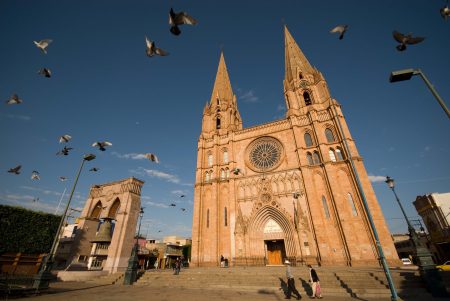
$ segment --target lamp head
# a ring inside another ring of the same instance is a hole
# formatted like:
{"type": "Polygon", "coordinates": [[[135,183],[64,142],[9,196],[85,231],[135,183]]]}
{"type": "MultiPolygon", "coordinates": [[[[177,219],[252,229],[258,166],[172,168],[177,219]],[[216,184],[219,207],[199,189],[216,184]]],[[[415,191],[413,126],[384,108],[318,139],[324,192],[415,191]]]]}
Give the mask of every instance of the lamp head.
{"type": "Polygon", "coordinates": [[[139,213],[140,217],[142,218],[144,213],[144,209],[145,208],[141,207],[139,213]]]}
{"type": "Polygon", "coordinates": [[[385,184],[386,182],[389,188],[394,188],[395,184],[394,179],[388,176],[386,176],[386,179],[385,184]]]}
{"type": "Polygon", "coordinates": [[[83,159],[86,161],[90,161],[95,159],[97,157],[93,154],[87,154],[86,156],[85,154],[83,159]]]}
{"type": "Polygon", "coordinates": [[[402,70],[396,71],[391,72],[389,80],[391,83],[394,82],[409,80],[410,80],[413,75],[417,74],[416,70],[412,69],[406,69],[402,70]]]}

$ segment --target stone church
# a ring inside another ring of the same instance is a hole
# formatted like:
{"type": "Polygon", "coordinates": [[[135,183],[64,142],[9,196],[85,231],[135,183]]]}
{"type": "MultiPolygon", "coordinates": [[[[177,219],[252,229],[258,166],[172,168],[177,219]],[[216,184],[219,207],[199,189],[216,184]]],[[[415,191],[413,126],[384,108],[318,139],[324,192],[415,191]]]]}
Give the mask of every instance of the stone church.
{"type": "Polygon", "coordinates": [[[221,56],[210,101],[204,107],[201,133],[198,142],[192,238],[192,266],[219,266],[221,255],[229,260],[230,265],[280,265],[286,257],[297,264],[308,263],[326,265],[356,266],[361,265],[377,266],[379,256],[373,232],[362,199],[362,192],[365,196],[387,261],[391,264],[398,264],[398,257],[386,223],[354,141],[348,128],[339,103],[331,97],[326,81],[321,72],[311,65],[285,26],[285,67],[284,90],[287,112],[283,119],[243,129],[243,123],[231,85],[223,54],[221,56]],[[357,187],[358,178],[361,183],[362,191],[357,187]],[[356,173],[352,170],[351,161],[355,166],[356,173]]]}

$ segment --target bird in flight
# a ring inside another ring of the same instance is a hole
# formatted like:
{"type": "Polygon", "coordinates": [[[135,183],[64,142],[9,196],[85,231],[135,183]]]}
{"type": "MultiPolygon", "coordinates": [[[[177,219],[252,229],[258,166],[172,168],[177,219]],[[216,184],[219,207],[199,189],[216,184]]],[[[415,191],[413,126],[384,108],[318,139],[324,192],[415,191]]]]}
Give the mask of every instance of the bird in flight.
{"type": "Polygon", "coordinates": [[[50,69],[46,68],[41,68],[38,72],[38,74],[43,75],[45,77],[49,78],[51,77],[51,73],[50,69]]]}
{"type": "Polygon", "coordinates": [[[348,28],[348,25],[339,25],[335,27],[331,30],[330,29],[330,33],[339,33],[340,35],[339,34],[339,38],[341,41],[344,37],[344,35],[348,28]]]}
{"type": "Polygon", "coordinates": [[[151,153],[147,153],[146,152],[145,157],[148,159],[153,162],[159,163],[159,161],[156,155],[151,153]]]}
{"type": "Polygon", "coordinates": [[[15,104],[19,104],[23,102],[22,99],[19,98],[17,94],[13,94],[6,102],[8,105],[15,104]]]}
{"type": "Polygon", "coordinates": [[[153,57],[155,54],[161,56],[167,56],[169,53],[160,48],[156,47],[155,42],[150,40],[145,36],[146,44],[146,55],[149,57],[153,57]]]}
{"type": "Polygon", "coordinates": [[[69,135],[65,134],[66,135],[60,136],[59,141],[59,143],[65,143],[70,142],[68,141],[72,139],[73,138],[69,135]]]}
{"type": "Polygon", "coordinates": [[[51,39],[45,39],[43,40],[38,41],[40,42],[34,41],[33,41],[36,46],[37,47],[42,50],[46,55],[47,53],[47,48],[52,41],[51,39]]]}
{"type": "Polygon", "coordinates": [[[446,6],[441,8],[440,11],[440,15],[441,13],[442,19],[443,17],[446,22],[447,20],[450,15],[450,9],[447,4],[446,6]]]}
{"type": "Polygon", "coordinates": [[[33,198],[32,202],[36,202],[39,201],[39,197],[35,198],[33,198]]]}
{"type": "Polygon", "coordinates": [[[73,149],[74,148],[64,146],[64,148],[60,151],[55,154],[58,155],[62,155],[66,156],[69,155],[69,151],[73,149]]]}
{"type": "Polygon", "coordinates": [[[158,234],[160,232],[162,232],[162,230],[158,230],[158,234]]]}
{"type": "Polygon", "coordinates": [[[180,199],[181,198],[185,197],[185,195],[180,195],[180,199]]]}
{"type": "Polygon", "coordinates": [[[187,210],[185,208],[181,208],[181,212],[182,210],[183,212],[187,210]]]}
{"type": "Polygon", "coordinates": [[[175,207],[176,205],[177,204],[171,203],[170,206],[175,207]]]}
{"type": "Polygon", "coordinates": [[[185,12],[174,13],[173,9],[172,7],[169,13],[169,24],[171,25],[170,32],[175,35],[177,36],[181,34],[181,32],[178,26],[181,25],[185,24],[190,25],[197,25],[197,21],[192,17],[190,16],[185,12]]]}
{"type": "Polygon", "coordinates": [[[32,171],[31,179],[34,180],[40,180],[39,172],[34,170],[35,171],[32,171]]]}
{"type": "Polygon", "coordinates": [[[90,171],[95,172],[99,171],[99,168],[94,167],[89,170],[90,171]]]}
{"type": "Polygon", "coordinates": [[[63,182],[67,180],[67,177],[63,176],[60,176],[59,179],[63,182]]]}
{"type": "Polygon", "coordinates": [[[104,147],[108,146],[112,146],[112,143],[111,143],[107,141],[98,142],[100,141],[93,143],[92,146],[94,147],[98,147],[100,151],[104,151],[107,149],[104,147]]]}
{"type": "Polygon", "coordinates": [[[13,173],[17,175],[20,174],[21,165],[19,165],[15,167],[8,170],[9,173],[13,173]]]}
{"type": "Polygon", "coordinates": [[[396,41],[400,43],[400,45],[397,45],[396,48],[398,51],[402,51],[406,50],[407,46],[405,45],[407,44],[411,45],[416,44],[421,42],[426,38],[422,37],[413,37],[411,33],[410,33],[407,35],[405,35],[399,32],[394,30],[393,32],[393,36],[396,41]]]}

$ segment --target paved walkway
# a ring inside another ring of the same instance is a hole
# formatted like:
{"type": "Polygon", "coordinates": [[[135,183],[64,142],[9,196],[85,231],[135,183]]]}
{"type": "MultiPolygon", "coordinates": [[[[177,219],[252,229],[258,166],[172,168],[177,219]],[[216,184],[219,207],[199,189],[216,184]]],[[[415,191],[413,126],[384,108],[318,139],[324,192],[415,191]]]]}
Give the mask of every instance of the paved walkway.
{"type": "MultiPolygon", "coordinates": [[[[229,290],[221,290],[183,289],[176,289],[158,288],[142,286],[106,285],[98,285],[81,282],[58,282],[52,284],[50,289],[37,296],[30,296],[14,300],[45,301],[127,301],[142,301],[146,300],[157,301],[200,301],[223,300],[256,301],[280,301],[285,299],[282,292],[276,293],[260,291],[258,292],[240,292],[229,290]]],[[[389,298],[383,299],[362,299],[346,297],[329,297],[325,296],[322,300],[341,301],[355,301],[359,300],[376,301],[389,301],[389,298]]],[[[429,300],[424,300],[416,298],[403,299],[413,301],[450,300],[450,298],[436,298],[429,300]]],[[[303,296],[302,300],[310,300],[309,296],[303,296]]],[[[294,296],[291,300],[295,300],[294,296]]]]}

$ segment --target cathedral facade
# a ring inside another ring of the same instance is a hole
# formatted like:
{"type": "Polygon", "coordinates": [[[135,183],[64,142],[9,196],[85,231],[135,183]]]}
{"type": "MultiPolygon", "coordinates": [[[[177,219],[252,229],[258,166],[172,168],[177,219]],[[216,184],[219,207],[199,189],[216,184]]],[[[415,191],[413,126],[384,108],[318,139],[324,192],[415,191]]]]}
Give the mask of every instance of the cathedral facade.
{"type": "Polygon", "coordinates": [[[378,265],[379,252],[363,201],[362,194],[366,197],[385,256],[390,264],[398,263],[398,257],[386,223],[363,164],[338,102],[330,96],[326,81],[320,71],[310,64],[285,26],[285,68],[284,91],[287,111],[284,119],[244,129],[231,85],[223,54],[221,55],[210,102],[205,105],[198,148],[195,186],[191,260],[193,266],[219,266],[221,256],[228,259],[231,265],[280,265],[286,257],[297,264],[310,263],[314,264],[351,266],[364,265],[378,265]]]}

